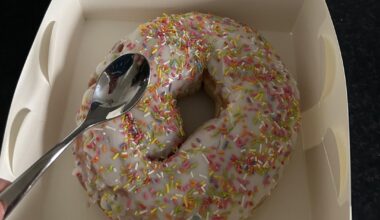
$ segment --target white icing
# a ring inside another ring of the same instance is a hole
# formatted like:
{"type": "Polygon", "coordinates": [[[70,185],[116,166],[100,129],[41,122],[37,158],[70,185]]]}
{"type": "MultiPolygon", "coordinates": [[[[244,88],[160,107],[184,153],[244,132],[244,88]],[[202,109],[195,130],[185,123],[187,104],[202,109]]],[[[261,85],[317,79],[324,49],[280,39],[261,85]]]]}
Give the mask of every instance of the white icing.
{"type": "MultiPolygon", "coordinates": [[[[161,219],[168,215],[179,219],[199,216],[203,218],[220,217],[248,218],[251,212],[270,192],[275,185],[291,152],[299,120],[298,91],[283,64],[257,32],[230,19],[196,13],[190,13],[182,15],[164,16],[141,26],[124,40],[116,44],[104,61],[96,69],[97,75],[113,60],[122,54],[136,52],[143,54],[149,60],[151,71],[150,85],[142,101],[126,115],[103,124],[83,134],[75,149],[82,181],[89,195],[100,204],[105,213],[115,219],[127,217],[134,219],[156,217],[161,219]],[[182,121],[175,105],[175,97],[189,93],[201,82],[204,70],[208,71],[216,86],[215,91],[227,104],[216,118],[209,121],[186,139],[182,130],[182,121]],[[164,156],[163,162],[151,159],[157,156],[164,156]]],[[[90,99],[91,87],[85,95],[78,120],[84,119],[90,99]]]]}

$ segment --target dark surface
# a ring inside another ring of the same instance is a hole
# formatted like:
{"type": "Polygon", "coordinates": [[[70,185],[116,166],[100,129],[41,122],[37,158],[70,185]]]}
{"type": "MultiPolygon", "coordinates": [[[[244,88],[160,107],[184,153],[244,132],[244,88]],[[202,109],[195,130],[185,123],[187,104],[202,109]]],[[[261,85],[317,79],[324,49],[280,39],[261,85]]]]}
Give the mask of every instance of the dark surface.
{"type": "Polygon", "coordinates": [[[353,216],[354,220],[380,220],[380,138],[380,106],[380,74],[379,70],[380,56],[380,30],[379,17],[376,17],[375,12],[380,10],[380,1],[370,0],[360,2],[353,0],[327,0],[328,4],[338,37],[343,58],[347,82],[350,117],[351,164],[352,180],[352,194],[353,216]]]}
{"type": "MultiPolygon", "coordinates": [[[[375,16],[375,11],[380,11],[380,2],[373,0],[360,1],[354,0],[327,0],[337,33],[343,58],[347,81],[350,117],[351,147],[352,187],[353,220],[376,220],[380,218],[380,141],[376,138],[380,137],[380,96],[379,51],[380,29],[379,18],[375,16]]],[[[9,1],[0,1],[0,22],[2,43],[0,47],[0,62],[2,82],[0,88],[0,141],[2,139],[8,111],[16,84],[29,50],[48,5],[50,1],[17,1],[19,5],[10,5],[9,1]]]]}
{"type": "Polygon", "coordinates": [[[27,56],[36,34],[50,1],[44,0],[39,0],[37,1],[0,1],[0,31],[1,35],[0,54],[0,76],[2,77],[0,89],[0,139],[2,144],[3,135],[10,105],[17,82],[27,56]]]}

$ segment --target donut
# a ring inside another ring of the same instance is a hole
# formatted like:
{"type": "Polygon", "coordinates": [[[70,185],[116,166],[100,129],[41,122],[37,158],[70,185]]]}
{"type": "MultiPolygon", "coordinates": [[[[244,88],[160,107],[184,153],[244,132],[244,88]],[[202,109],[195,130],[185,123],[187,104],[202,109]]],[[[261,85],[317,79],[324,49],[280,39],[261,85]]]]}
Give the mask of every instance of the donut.
{"type": "Polygon", "coordinates": [[[97,204],[110,219],[248,219],[253,211],[271,192],[276,185],[291,155],[300,125],[299,93],[295,82],[282,62],[265,39],[254,29],[228,18],[194,12],[184,14],[164,15],[141,25],[133,32],[114,46],[91,78],[76,119],[78,124],[82,122],[86,116],[97,77],[115,58],[127,53],[140,53],[149,60],[151,74],[149,85],[143,97],[135,107],[122,116],[98,125],[86,131],[76,140],[74,148],[75,164],[74,173],[78,178],[89,196],[91,202],[97,204]],[[185,134],[180,113],[176,103],[178,98],[191,94],[202,87],[215,101],[216,108],[215,117],[206,122],[192,134],[185,134]]]}

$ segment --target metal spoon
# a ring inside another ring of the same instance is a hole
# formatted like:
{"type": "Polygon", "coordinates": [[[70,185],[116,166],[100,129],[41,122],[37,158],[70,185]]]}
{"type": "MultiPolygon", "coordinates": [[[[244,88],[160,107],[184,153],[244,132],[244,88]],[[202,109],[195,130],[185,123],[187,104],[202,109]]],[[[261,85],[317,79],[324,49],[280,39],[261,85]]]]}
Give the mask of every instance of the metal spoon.
{"type": "Polygon", "coordinates": [[[47,169],[62,153],[78,135],[88,128],[97,124],[119,116],[128,111],[138,102],[144,93],[148,84],[150,73],[149,65],[145,57],[139,54],[126,54],[121,56],[111,63],[101,74],[97,82],[88,114],[84,122],[58,144],[44,155],[21,175],[0,194],[0,200],[6,209],[5,218],[26,194],[47,169]]]}

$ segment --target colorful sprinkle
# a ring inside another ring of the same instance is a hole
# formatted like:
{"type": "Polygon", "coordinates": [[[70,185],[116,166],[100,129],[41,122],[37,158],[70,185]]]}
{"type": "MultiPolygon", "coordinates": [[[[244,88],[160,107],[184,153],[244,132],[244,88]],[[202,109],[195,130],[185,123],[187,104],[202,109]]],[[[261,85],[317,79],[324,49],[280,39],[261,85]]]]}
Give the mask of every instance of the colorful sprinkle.
{"type": "Polygon", "coordinates": [[[91,86],[85,95],[77,117],[78,123],[84,120],[88,111],[97,75],[114,59],[125,53],[132,52],[141,52],[149,61],[152,75],[146,94],[132,110],[121,117],[93,128],[86,132],[76,141],[75,154],[77,167],[74,173],[82,182],[92,200],[99,203],[108,217],[115,219],[123,219],[134,214],[134,218],[153,219],[228,219],[235,208],[239,218],[248,218],[254,207],[259,204],[275,185],[281,172],[293,149],[293,141],[300,126],[300,115],[298,91],[287,70],[268,44],[256,30],[230,19],[195,12],[179,15],[165,15],[145,24],[140,25],[135,33],[128,38],[116,44],[90,81],[91,86]],[[216,118],[206,123],[193,134],[185,134],[182,119],[176,103],[178,98],[193,93],[202,83],[211,91],[221,105],[216,118]]]}

